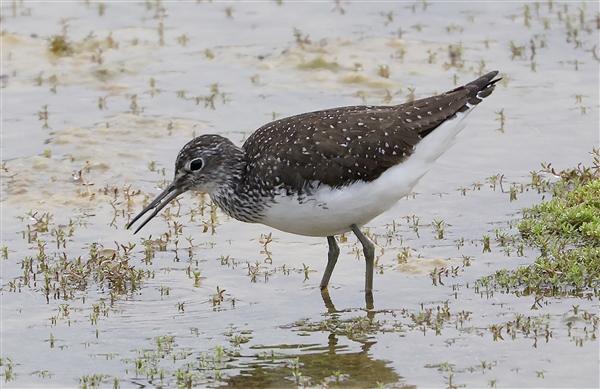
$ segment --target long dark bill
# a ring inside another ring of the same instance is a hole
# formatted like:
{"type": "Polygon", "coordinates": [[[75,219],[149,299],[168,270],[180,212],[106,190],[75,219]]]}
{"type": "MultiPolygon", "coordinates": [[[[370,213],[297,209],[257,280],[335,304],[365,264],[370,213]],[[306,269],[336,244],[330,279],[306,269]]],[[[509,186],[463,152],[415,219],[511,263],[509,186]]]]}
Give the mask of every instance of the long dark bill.
{"type": "Polygon", "coordinates": [[[142,228],[164,208],[168,204],[179,195],[184,192],[184,191],[177,187],[172,183],[161,193],[145,208],[136,216],[133,219],[126,227],[128,229],[138,220],[145,214],[149,211],[155,209],[146,220],[135,230],[134,235],[142,228]]]}

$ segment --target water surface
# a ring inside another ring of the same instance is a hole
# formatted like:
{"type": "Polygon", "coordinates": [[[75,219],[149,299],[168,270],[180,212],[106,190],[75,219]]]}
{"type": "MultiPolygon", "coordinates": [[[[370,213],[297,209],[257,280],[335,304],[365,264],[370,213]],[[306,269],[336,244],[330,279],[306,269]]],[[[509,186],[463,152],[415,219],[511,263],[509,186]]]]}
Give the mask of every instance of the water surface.
{"type": "Polygon", "coordinates": [[[234,2],[45,3],[23,2],[2,3],[2,248],[2,386],[11,387],[143,386],[329,387],[598,387],[598,301],[572,298],[547,299],[475,289],[476,280],[497,270],[532,263],[537,251],[507,252],[494,238],[498,233],[517,234],[510,223],[520,217],[520,208],[539,202],[544,195],[527,191],[511,202],[507,192],[511,183],[529,183],[529,173],[549,161],[558,169],[589,162],[591,148],[598,145],[598,3],[320,2],[234,2]],[[364,310],[364,262],[354,236],[341,238],[341,258],[330,282],[332,306],[323,303],[318,286],[326,262],[327,240],[290,235],[264,226],[240,223],[211,208],[208,197],[186,195],[135,236],[123,226],[172,178],[176,153],[193,135],[221,133],[240,145],[253,130],[274,118],[340,105],[397,103],[450,89],[497,68],[504,78],[492,96],[477,108],[455,144],[418,185],[415,194],[365,226],[378,245],[374,311],[364,310]],[[58,56],[48,51],[50,37],[63,34],[72,46],[70,55],[58,56]],[[492,236],[492,252],[483,252],[482,236],[492,236]],[[491,185],[493,175],[503,175],[503,187],[491,185]],[[441,240],[435,222],[445,225],[441,240]],[[449,51],[461,54],[453,64],[449,51]]]}

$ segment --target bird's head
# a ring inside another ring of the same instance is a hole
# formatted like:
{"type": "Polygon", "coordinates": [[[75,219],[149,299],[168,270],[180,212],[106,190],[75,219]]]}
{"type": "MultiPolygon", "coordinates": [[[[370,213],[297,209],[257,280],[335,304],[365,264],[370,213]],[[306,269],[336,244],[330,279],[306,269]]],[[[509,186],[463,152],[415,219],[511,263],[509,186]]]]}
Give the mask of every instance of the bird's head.
{"type": "Polygon", "coordinates": [[[128,229],[148,211],[154,210],[151,215],[135,230],[135,234],[168,204],[182,193],[190,190],[208,193],[210,195],[216,194],[239,178],[244,162],[244,151],[235,145],[228,139],[218,135],[201,135],[188,143],[182,148],[176,159],[174,179],[170,185],[165,189],[127,225],[128,229]]]}

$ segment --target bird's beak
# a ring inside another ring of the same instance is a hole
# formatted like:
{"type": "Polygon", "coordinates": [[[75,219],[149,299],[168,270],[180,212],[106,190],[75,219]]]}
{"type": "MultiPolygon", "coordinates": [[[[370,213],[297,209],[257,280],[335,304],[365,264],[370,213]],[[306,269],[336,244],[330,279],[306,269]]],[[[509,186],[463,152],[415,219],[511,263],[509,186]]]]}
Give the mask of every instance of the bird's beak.
{"type": "Polygon", "coordinates": [[[161,193],[145,208],[136,216],[133,219],[126,227],[128,229],[139,219],[150,210],[154,209],[150,216],[135,230],[134,235],[143,227],[154,217],[168,204],[179,195],[185,191],[179,187],[175,186],[175,183],[172,183],[161,193]]]}

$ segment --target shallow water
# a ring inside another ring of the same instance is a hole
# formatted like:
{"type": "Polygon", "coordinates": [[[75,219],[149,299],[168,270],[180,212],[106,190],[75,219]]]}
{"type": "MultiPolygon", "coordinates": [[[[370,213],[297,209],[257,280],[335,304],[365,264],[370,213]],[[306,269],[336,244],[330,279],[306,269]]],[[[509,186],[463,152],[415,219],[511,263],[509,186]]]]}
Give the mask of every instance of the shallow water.
{"type": "Polygon", "coordinates": [[[507,192],[511,182],[529,183],[529,172],[550,161],[558,170],[589,162],[591,149],[598,146],[598,3],[376,3],[225,3],[36,3],[25,2],[2,3],[2,248],[2,386],[9,387],[142,386],[147,387],[198,386],[273,387],[295,386],[398,387],[599,387],[597,301],[572,298],[543,299],[475,289],[476,280],[497,270],[531,263],[538,253],[527,248],[522,256],[506,252],[493,238],[498,230],[516,233],[511,227],[523,207],[538,202],[544,195],[526,191],[511,202],[507,192]],[[497,68],[504,78],[492,96],[474,111],[455,144],[416,187],[416,194],[365,226],[378,245],[374,311],[364,310],[364,263],[354,236],[340,242],[341,256],[330,283],[332,306],[323,303],[318,285],[326,261],[326,240],[289,235],[263,226],[239,223],[211,209],[207,199],[187,194],[135,236],[123,226],[172,177],[174,158],[183,144],[200,133],[221,133],[239,144],[256,128],[274,118],[339,105],[396,103],[446,90],[497,68]],[[48,52],[48,37],[66,32],[75,52],[60,58],[48,52]],[[449,65],[448,45],[462,45],[462,68],[449,65]],[[504,187],[491,188],[489,176],[504,174],[504,187]],[[482,253],[482,236],[492,235],[492,252],[482,253]],[[446,223],[442,240],[433,224],[436,220],[446,223]],[[389,79],[379,74],[380,64],[389,66],[389,79]],[[450,271],[432,279],[430,273],[444,267],[450,271]],[[397,258],[407,249],[410,255],[405,263],[397,258]],[[500,109],[506,117],[502,132],[500,128],[500,109]],[[502,339],[494,331],[502,325],[502,339]]]}

